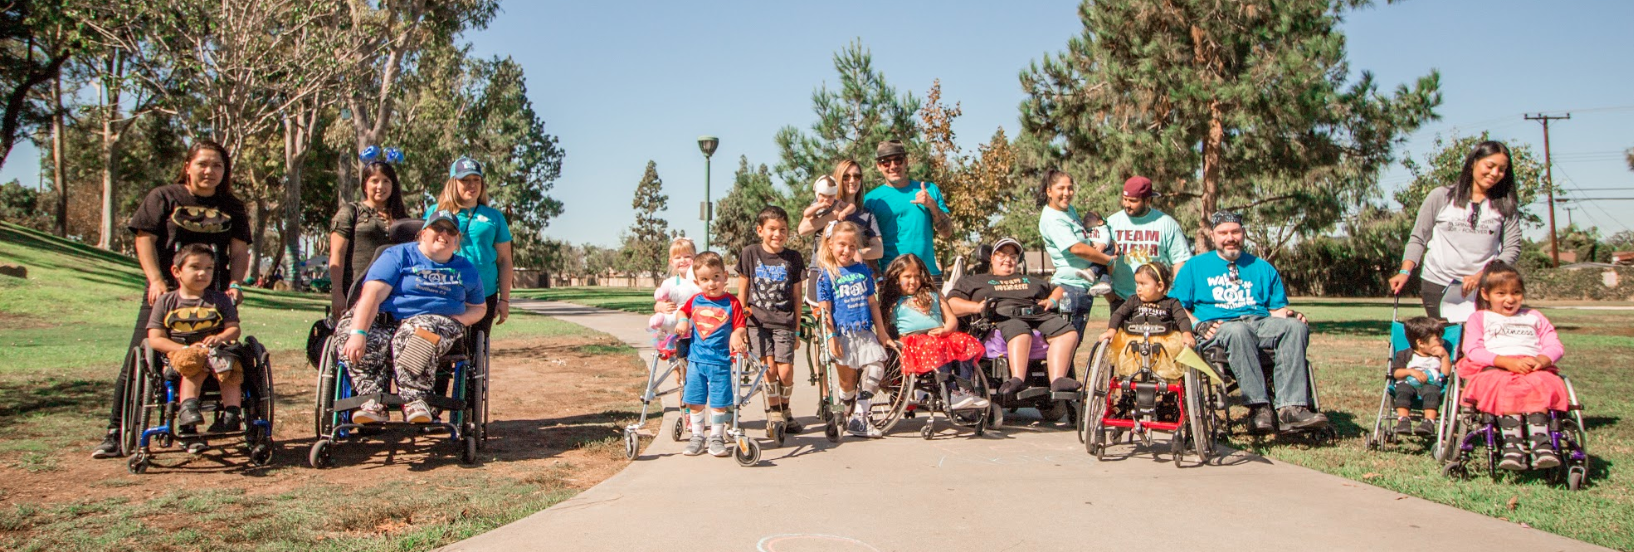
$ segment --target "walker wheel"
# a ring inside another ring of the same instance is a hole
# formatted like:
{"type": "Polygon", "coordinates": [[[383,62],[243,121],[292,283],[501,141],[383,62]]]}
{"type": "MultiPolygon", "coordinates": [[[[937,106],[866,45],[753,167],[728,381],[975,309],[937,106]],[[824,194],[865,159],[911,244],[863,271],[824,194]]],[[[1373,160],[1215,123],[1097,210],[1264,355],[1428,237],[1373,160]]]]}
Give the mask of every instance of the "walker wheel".
{"type": "Polygon", "coordinates": [[[308,460],[309,466],[315,469],[322,469],[333,465],[332,450],[331,452],[332,444],[329,440],[318,440],[312,446],[309,452],[308,460]]]}
{"type": "Polygon", "coordinates": [[[840,439],[840,432],[836,422],[831,418],[825,420],[824,425],[825,436],[830,443],[838,443],[840,439]]]}
{"type": "Polygon", "coordinates": [[[681,415],[676,418],[671,431],[672,440],[678,442],[682,440],[683,433],[684,433],[687,420],[687,414],[683,412],[681,415]]]}
{"type": "Polygon", "coordinates": [[[785,441],[787,430],[786,422],[768,422],[766,430],[767,437],[772,443],[773,448],[781,447],[785,441]]]}
{"type": "Polygon", "coordinates": [[[1441,474],[1446,477],[1461,480],[1468,479],[1469,475],[1467,468],[1461,462],[1451,462],[1444,465],[1441,469],[1441,474]]]}
{"type": "Polygon", "coordinates": [[[639,436],[633,431],[626,429],[623,435],[624,453],[627,459],[634,460],[639,452],[639,436]]]}
{"type": "Polygon", "coordinates": [[[737,443],[734,449],[734,458],[740,466],[747,467],[755,465],[760,461],[762,453],[761,447],[757,441],[745,437],[737,439],[737,443]]]}

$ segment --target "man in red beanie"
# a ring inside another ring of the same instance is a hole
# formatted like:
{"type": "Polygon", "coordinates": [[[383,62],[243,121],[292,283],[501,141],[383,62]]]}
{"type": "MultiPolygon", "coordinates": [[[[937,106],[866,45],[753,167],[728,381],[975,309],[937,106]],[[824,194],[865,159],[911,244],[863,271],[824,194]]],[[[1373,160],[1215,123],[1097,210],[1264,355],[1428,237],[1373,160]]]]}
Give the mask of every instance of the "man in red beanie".
{"type": "Polygon", "coordinates": [[[1191,247],[1182,228],[1174,218],[1150,206],[1153,198],[1161,195],[1153,189],[1151,179],[1141,176],[1133,176],[1125,182],[1120,203],[1122,210],[1109,217],[1107,225],[1111,232],[1116,257],[1111,267],[1113,292],[1108,298],[1109,307],[1115,310],[1129,297],[1135,294],[1134,269],[1151,262],[1163,262],[1171,268],[1171,274],[1178,273],[1182,265],[1192,257],[1191,247]]]}

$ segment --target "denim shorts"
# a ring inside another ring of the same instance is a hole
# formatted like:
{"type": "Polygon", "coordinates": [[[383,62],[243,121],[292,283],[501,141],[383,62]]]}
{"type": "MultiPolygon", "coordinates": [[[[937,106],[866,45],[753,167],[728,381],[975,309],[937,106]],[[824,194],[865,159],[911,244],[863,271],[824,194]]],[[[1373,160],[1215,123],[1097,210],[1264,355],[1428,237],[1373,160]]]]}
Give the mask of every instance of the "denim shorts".
{"type": "Polygon", "coordinates": [[[706,405],[712,408],[728,408],[735,405],[735,390],[731,377],[731,370],[729,364],[717,364],[694,362],[688,367],[683,394],[683,403],[691,405],[706,405]]]}

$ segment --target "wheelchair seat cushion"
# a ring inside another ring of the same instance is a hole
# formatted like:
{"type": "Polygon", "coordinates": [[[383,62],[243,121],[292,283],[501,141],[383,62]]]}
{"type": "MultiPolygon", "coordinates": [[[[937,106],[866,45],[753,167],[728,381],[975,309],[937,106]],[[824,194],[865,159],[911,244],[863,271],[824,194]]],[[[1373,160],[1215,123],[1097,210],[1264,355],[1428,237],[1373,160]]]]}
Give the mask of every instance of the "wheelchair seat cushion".
{"type": "MultiPolygon", "coordinates": [[[[1006,357],[1008,354],[1007,343],[999,331],[995,328],[984,341],[985,353],[984,357],[990,359],[1006,357]]],[[[1048,344],[1043,335],[1034,329],[1029,352],[1029,360],[1046,360],[1048,351],[1048,344]]]]}

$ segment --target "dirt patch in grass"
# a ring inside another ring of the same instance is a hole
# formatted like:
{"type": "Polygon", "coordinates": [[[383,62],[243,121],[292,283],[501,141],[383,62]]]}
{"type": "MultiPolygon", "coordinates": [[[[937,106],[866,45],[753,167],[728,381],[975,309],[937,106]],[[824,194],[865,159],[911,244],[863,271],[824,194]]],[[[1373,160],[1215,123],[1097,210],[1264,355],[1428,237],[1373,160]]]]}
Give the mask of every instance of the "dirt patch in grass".
{"type": "Polygon", "coordinates": [[[313,437],[314,372],[296,350],[275,352],[277,454],[271,467],[252,468],[236,445],[226,443],[194,459],[168,448],[145,475],[128,474],[124,459],[90,460],[87,452],[99,439],[111,380],[97,373],[12,377],[0,382],[0,501],[0,549],[98,549],[190,550],[243,542],[271,548],[427,548],[469,536],[547,507],[611,476],[626,464],[616,440],[621,426],[631,421],[643,367],[630,349],[605,334],[496,341],[492,369],[490,440],[475,466],[460,466],[456,449],[444,438],[409,435],[344,443],[335,451],[335,467],[317,471],[305,465],[313,437]],[[231,520],[256,519],[256,523],[226,523],[231,520]]]}

